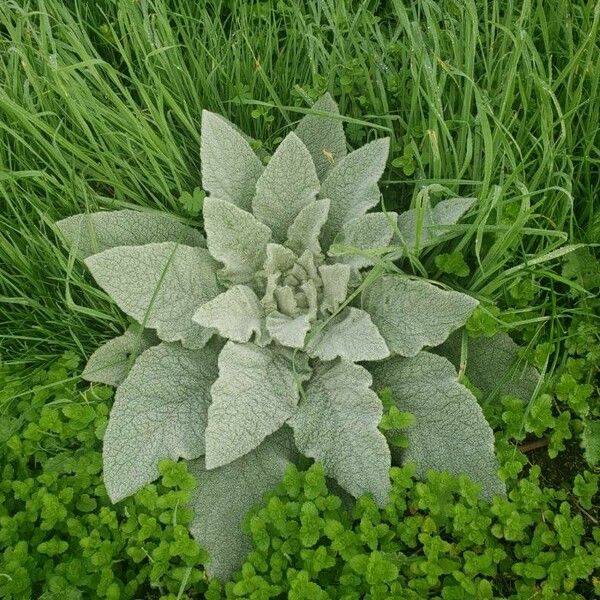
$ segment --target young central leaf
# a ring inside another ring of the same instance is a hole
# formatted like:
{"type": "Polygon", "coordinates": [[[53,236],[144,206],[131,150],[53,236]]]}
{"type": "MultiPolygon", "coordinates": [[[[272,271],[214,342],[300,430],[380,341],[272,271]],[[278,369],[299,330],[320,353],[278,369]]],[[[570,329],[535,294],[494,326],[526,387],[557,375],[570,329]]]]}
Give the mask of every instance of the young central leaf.
{"type": "Polygon", "coordinates": [[[211,469],[227,464],[256,448],[266,436],[276,431],[293,415],[299,399],[299,384],[307,377],[306,366],[293,364],[293,355],[271,348],[261,348],[252,344],[237,344],[229,341],[219,355],[219,377],[211,389],[212,403],[209,409],[206,437],[206,468],[211,469]]]}
{"type": "Polygon", "coordinates": [[[259,341],[262,336],[262,321],[265,314],[258,298],[252,289],[243,285],[236,285],[226,291],[200,307],[193,316],[193,320],[204,327],[210,328],[215,327],[221,336],[237,342],[248,342],[254,333],[259,341]]]}
{"type": "Polygon", "coordinates": [[[298,137],[292,131],[282,142],[276,151],[256,184],[256,192],[252,204],[254,213],[258,220],[264,223],[271,229],[274,239],[279,242],[285,241],[288,230],[301,210],[314,201],[319,190],[319,182],[313,161],[307,149],[298,137]]]}

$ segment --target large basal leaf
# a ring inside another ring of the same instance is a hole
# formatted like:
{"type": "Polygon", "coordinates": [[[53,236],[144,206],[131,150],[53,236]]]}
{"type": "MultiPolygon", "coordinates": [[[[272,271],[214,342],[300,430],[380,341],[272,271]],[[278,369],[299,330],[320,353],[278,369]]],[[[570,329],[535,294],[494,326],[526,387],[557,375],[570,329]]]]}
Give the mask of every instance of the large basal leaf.
{"type": "Polygon", "coordinates": [[[334,252],[334,248],[330,248],[330,255],[339,256],[339,261],[358,269],[374,265],[375,261],[368,256],[368,251],[384,248],[389,245],[395,231],[395,222],[398,214],[392,212],[386,213],[379,213],[375,212],[363,215],[344,224],[341,231],[335,238],[335,244],[340,246],[339,252],[334,252]]]}
{"type": "Polygon", "coordinates": [[[342,158],[328,173],[323,181],[320,193],[320,198],[329,198],[331,202],[328,219],[323,229],[321,240],[324,248],[328,248],[345,223],[364,214],[379,202],[380,192],[377,183],[384,171],[389,150],[389,138],[383,138],[369,143],[342,158]]]}
{"type": "Polygon", "coordinates": [[[460,384],[454,367],[446,358],[426,352],[422,352],[411,358],[395,357],[370,365],[375,390],[390,388],[396,405],[399,410],[411,413],[415,418],[415,422],[406,432],[408,439],[408,449],[394,452],[394,459],[403,462],[416,462],[419,477],[425,477],[428,470],[446,471],[453,475],[466,474],[481,485],[482,495],[489,500],[495,495],[504,495],[505,487],[497,474],[498,466],[494,453],[494,435],[475,398],[467,388],[460,384]]]}
{"type": "Polygon", "coordinates": [[[194,518],[190,526],[191,533],[201,545],[209,552],[210,560],[206,567],[209,576],[218,578],[224,581],[228,580],[236,570],[240,568],[251,546],[250,536],[243,531],[243,523],[250,509],[261,502],[266,494],[280,482],[290,461],[289,441],[284,438],[290,438],[287,427],[264,440],[259,447],[233,462],[216,469],[206,470],[203,458],[189,463],[189,471],[197,478],[198,484],[193,494],[190,504],[194,511],[194,518]]]}
{"type": "Polygon", "coordinates": [[[324,361],[328,361],[341,357],[353,362],[373,360],[380,360],[389,356],[389,350],[384,339],[370,317],[365,311],[352,307],[347,307],[342,312],[331,319],[321,328],[314,328],[308,341],[306,351],[313,358],[317,357],[324,361]]]}
{"type": "Polygon", "coordinates": [[[200,325],[207,328],[215,328],[221,336],[237,342],[248,342],[254,333],[256,335],[256,341],[260,341],[263,333],[264,311],[260,302],[254,291],[246,285],[235,285],[201,306],[194,314],[193,320],[200,325]]]}
{"type": "Polygon", "coordinates": [[[365,493],[371,493],[380,506],[386,505],[390,488],[389,470],[391,465],[390,452],[385,438],[378,428],[382,413],[382,405],[376,393],[370,389],[372,378],[366,369],[347,361],[337,361],[328,365],[322,365],[305,387],[305,393],[297,411],[288,423],[292,426],[297,447],[304,454],[324,464],[328,474],[337,480],[340,485],[357,498],[365,493]]]}
{"type": "Polygon", "coordinates": [[[448,232],[448,226],[456,224],[475,202],[475,198],[464,198],[460,197],[441,201],[432,208],[427,204],[422,208],[420,216],[416,209],[411,209],[399,215],[398,220],[398,226],[403,241],[409,248],[413,248],[417,245],[422,248],[435,243],[436,239],[448,232]],[[420,232],[416,229],[420,218],[420,232]]]}
{"type": "Polygon", "coordinates": [[[450,333],[463,325],[479,302],[468,295],[453,291],[445,291],[423,280],[415,280],[393,275],[387,275],[378,279],[362,293],[362,307],[370,314],[373,321],[385,339],[391,352],[406,356],[414,356],[424,347],[440,345],[450,333]]]}
{"type": "Polygon", "coordinates": [[[59,221],[55,224],[74,252],[82,259],[117,246],[131,246],[172,241],[191,246],[206,247],[205,239],[199,231],[185,225],[168,215],[130,210],[100,212],[75,215],[59,221]]]}
{"type": "Polygon", "coordinates": [[[207,198],[204,202],[203,212],[204,224],[207,235],[207,244],[212,256],[225,265],[225,276],[235,283],[247,283],[252,279],[257,271],[261,269],[266,257],[266,249],[271,237],[271,231],[267,226],[260,222],[251,214],[225,201],[214,198],[207,198]]]}
{"type": "Polygon", "coordinates": [[[147,350],[138,358],[129,374],[117,390],[104,438],[103,452],[104,470],[104,481],[110,498],[115,502],[128,496],[158,477],[157,463],[162,459],[196,458],[204,454],[204,432],[207,420],[207,412],[210,401],[210,388],[217,376],[218,345],[212,343],[199,350],[188,350],[177,344],[163,343],[147,350]]]}
{"type": "Polygon", "coordinates": [[[267,225],[273,233],[273,238],[278,242],[285,242],[288,230],[301,210],[314,201],[319,190],[319,182],[313,161],[308,150],[297,136],[292,131],[284,139],[278,147],[258,181],[256,185],[256,192],[252,204],[254,214],[258,220],[267,225]]]}
{"type": "Polygon", "coordinates": [[[320,232],[327,219],[330,203],[329,199],[321,199],[313,202],[304,207],[298,214],[294,221],[288,229],[286,246],[293,250],[299,257],[307,250],[312,254],[316,254],[320,253],[321,249],[319,241],[320,232]]]}
{"type": "Polygon", "coordinates": [[[202,327],[192,321],[193,314],[200,305],[216,296],[219,292],[215,274],[216,264],[206,249],[186,246],[171,242],[138,246],[119,246],[87,258],[85,262],[97,282],[111,297],[123,311],[145,327],[155,329],[161,340],[169,342],[181,341],[188,348],[202,348],[213,332],[202,327]]]}
{"type": "MultiPolygon", "coordinates": [[[[519,347],[506,332],[500,332],[491,337],[468,338],[465,374],[472,383],[485,394],[486,399],[508,395],[514,396],[527,401],[533,396],[541,376],[538,371],[519,357],[519,347]]],[[[438,354],[447,357],[458,369],[460,364],[463,329],[454,333],[440,346],[434,350],[438,354]]]]}
{"type": "Polygon", "coordinates": [[[256,183],[265,168],[250,146],[243,135],[234,128],[227,120],[216,114],[205,110],[202,114],[201,139],[201,154],[202,184],[204,189],[211,195],[231,203],[247,211],[251,211],[252,199],[254,195],[256,183]]]}
{"type": "MultiPolygon", "coordinates": [[[[318,176],[321,180],[330,168],[346,155],[346,141],[342,121],[335,118],[314,114],[307,114],[300,121],[295,131],[297,135],[308,149],[315,164],[318,176]]],[[[339,115],[339,107],[328,92],[315,101],[312,110],[339,115]]]]}
{"type": "Polygon", "coordinates": [[[254,449],[269,435],[279,429],[295,411],[299,397],[299,385],[304,377],[300,372],[296,372],[294,363],[289,355],[269,347],[262,348],[252,344],[237,344],[229,341],[219,355],[219,376],[211,391],[213,401],[209,409],[208,425],[206,431],[206,468],[211,469],[228,464],[254,449]]]}
{"type": "Polygon", "coordinates": [[[150,347],[160,342],[153,330],[145,329],[138,332],[128,330],[122,335],[112,339],[100,346],[90,357],[81,375],[83,379],[91,382],[102,383],[115,387],[119,386],[126,377],[137,357],[150,347]]]}

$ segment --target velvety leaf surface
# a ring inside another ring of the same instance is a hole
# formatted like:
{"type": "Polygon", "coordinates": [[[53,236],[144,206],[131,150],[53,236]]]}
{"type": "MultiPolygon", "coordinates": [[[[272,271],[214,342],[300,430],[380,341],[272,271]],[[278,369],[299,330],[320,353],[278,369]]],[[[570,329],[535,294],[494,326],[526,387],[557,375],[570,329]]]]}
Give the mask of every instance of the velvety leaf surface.
{"type": "Polygon", "coordinates": [[[328,248],[345,223],[364,214],[379,202],[380,192],[377,183],[384,171],[389,150],[389,138],[383,138],[369,143],[350,153],[340,160],[327,174],[323,181],[320,193],[320,198],[329,198],[331,202],[328,219],[324,227],[321,240],[324,248],[328,248]]]}
{"type": "Polygon", "coordinates": [[[411,358],[396,357],[368,366],[374,378],[373,389],[378,390],[390,387],[397,409],[411,413],[415,418],[415,423],[404,432],[408,438],[408,449],[395,452],[395,458],[404,462],[415,462],[419,476],[424,478],[428,470],[446,471],[453,475],[466,474],[482,486],[482,496],[489,500],[495,495],[503,495],[506,488],[497,475],[498,466],[494,452],[494,435],[475,398],[467,388],[460,384],[454,367],[446,358],[426,352],[422,352],[411,358]]]}
{"type": "Polygon", "coordinates": [[[189,246],[206,247],[206,241],[200,232],[179,222],[173,217],[167,215],[126,209],[126,210],[100,212],[75,215],[59,221],[56,224],[71,248],[82,259],[117,246],[129,246],[172,241],[189,246]]]}
{"type": "Polygon", "coordinates": [[[136,358],[146,350],[160,341],[153,330],[146,329],[140,332],[126,331],[123,335],[112,339],[99,347],[90,357],[81,375],[86,381],[101,383],[115,387],[119,386],[126,377],[136,358]]]}
{"type": "Polygon", "coordinates": [[[257,448],[235,461],[216,469],[206,470],[203,458],[190,462],[189,471],[199,480],[190,504],[196,514],[190,528],[192,534],[209,553],[211,559],[206,568],[209,575],[225,581],[240,567],[251,547],[250,537],[243,532],[242,525],[247,514],[252,507],[262,501],[264,495],[270,491],[281,481],[286,468],[289,464],[289,441],[281,438],[290,436],[285,430],[268,437],[257,448]]]}
{"type": "Polygon", "coordinates": [[[205,229],[207,234],[207,244],[211,255],[225,265],[225,276],[235,283],[246,283],[261,269],[266,257],[266,247],[271,238],[271,232],[269,228],[260,222],[251,214],[226,201],[214,198],[207,198],[204,202],[203,212],[205,229]]]}
{"type": "MultiPolygon", "coordinates": [[[[465,373],[469,380],[488,397],[501,397],[507,395],[515,396],[527,402],[532,396],[540,378],[539,372],[532,366],[519,359],[519,347],[506,332],[499,332],[490,338],[486,337],[468,338],[467,347],[467,359],[465,373]]],[[[460,363],[462,330],[452,334],[442,345],[435,349],[436,353],[446,357],[458,368],[460,363]]]]}
{"type": "Polygon", "coordinates": [[[119,246],[87,258],[85,262],[97,282],[111,297],[123,311],[145,327],[156,329],[160,339],[169,342],[180,341],[188,348],[200,348],[207,342],[212,332],[194,323],[191,318],[198,307],[219,293],[215,272],[216,264],[206,249],[189,247],[170,242],[137,246],[119,246]]]}
{"type": "Polygon", "coordinates": [[[235,285],[201,306],[194,314],[193,321],[206,328],[215,328],[221,336],[237,342],[248,342],[254,333],[260,341],[263,329],[264,313],[261,303],[253,290],[246,285],[235,285]]]}
{"type": "MultiPolygon", "coordinates": [[[[423,207],[419,245],[422,248],[434,242],[447,231],[444,226],[453,225],[464,215],[475,202],[475,198],[454,198],[440,201],[432,208],[428,206],[423,207]]],[[[417,246],[417,212],[414,208],[399,215],[398,220],[398,227],[405,243],[411,248],[417,246]]]]}
{"type": "Polygon", "coordinates": [[[153,481],[159,474],[157,464],[162,459],[196,458],[204,453],[204,431],[206,426],[208,406],[210,402],[210,388],[218,374],[217,367],[218,345],[212,343],[199,350],[188,350],[177,344],[163,344],[147,349],[137,360],[127,377],[117,389],[108,425],[104,437],[103,455],[104,465],[104,480],[109,496],[115,502],[133,493],[143,486],[153,481]]]}
{"type": "Polygon", "coordinates": [[[381,507],[386,504],[390,487],[389,471],[391,464],[390,453],[386,439],[377,428],[382,415],[382,405],[376,393],[369,389],[373,379],[365,368],[343,360],[326,365],[321,365],[305,388],[305,393],[297,411],[289,422],[293,429],[297,447],[304,454],[324,464],[328,474],[336,479],[342,487],[356,497],[370,492],[381,507]]]}
{"type": "Polygon", "coordinates": [[[325,361],[329,361],[341,357],[353,362],[371,360],[380,360],[390,355],[384,339],[377,328],[373,323],[369,314],[362,310],[352,307],[347,307],[342,312],[331,319],[323,328],[317,329],[308,341],[306,351],[313,358],[317,357],[325,361]]]}
{"type": "Polygon", "coordinates": [[[230,463],[257,447],[265,437],[279,429],[293,413],[298,403],[300,375],[296,373],[290,356],[272,348],[262,348],[252,344],[238,344],[229,341],[219,355],[219,376],[211,391],[213,401],[209,409],[209,420],[206,432],[206,468],[211,469],[230,463]]]}
{"type": "Polygon", "coordinates": [[[323,286],[323,298],[321,304],[322,309],[334,313],[345,300],[348,294],[348,289],[351,273],[351,268],[347,265],[338,263],[336,264],[320,266],[318,270],[322,280],[323,286]]]}
{"type": "MultiPolygon", "coordinates": [[[[396,213],[391,212],[385,213],[374,212],[363,215],[344,224],[341,231],[335,238],[335,243],[360,250],[366,251],[388,246],[394,234],[394,224],[397,217],[396,213]]],[[[356,254],[341,254],[338,260],[357,269],[373,265],[374,261],[367,256],[356,254]]],[[[335,255],[330,249],[330,254],[335,255]]]]}
{"type": "MultiPolygon", "coordinates": [[[[346,140],[342,120],[319,115],[307,114],[300,121],[295,132],[308,149],[315,164],[319,179],[323,179],[328,170],[346,155],[346,140]]],[[[317,100],[312,107],[313,110],[339,115],[339,110],[337,104],[328,92],[317,100]]]]}
{"type": "Polygon", "coordinates": [[[291,132],[284,139],[276,150],[256,184],[256,192],[252,204],[254,214],[258,220],[267,225],[273,233],[273,238],[280,243],[286,240],[288,230],[301,210],[314,201],[319,190],[319,182],[313,161],[308,150],[295,133],[291,132]]]}
{"type": "Polygon", "coordinates": [[[306,334],[310,328],[309,315],[303,314],[296,317],[290,317],[276,311],[269,314],[266,319],[266,328],[271,337],[283,346],[300,349],[303,348],[306,334]]]}
{"type": "Polygon", "coordinates": [[[298,214],[294,221],[288,229],[286,246],[294,251],[299,256],[306,250],[310,251],[313,255],[319,253],[321,249],[319,241],[319,237],[321,230],[327,219],[330,203],[329,199],[321,199],[313,202],[304,207],[298,214]]]}
{"type": "Polygon", "coordinates": [[[250,146],[243,135],[234,128],[227,120],[216,114],[205,110],[202,114],[201,145],[202,186],[211,195],[233,204],[247,211],[251,211],[251,205],[256,183],[265,168],[250,146]]]}
{"type": "Polygon", "coordinates": [[[404,356],[414,356],[425,346],[436,346],[442,343],[452,331],[462,326],[478,304],[477,300],[465,294],[443,290],[423,280],[414,280],[394,275],[387,275],[378,279],[362,293],[362,307],[368,312],[385,339],[391,351],[404,356]]]}

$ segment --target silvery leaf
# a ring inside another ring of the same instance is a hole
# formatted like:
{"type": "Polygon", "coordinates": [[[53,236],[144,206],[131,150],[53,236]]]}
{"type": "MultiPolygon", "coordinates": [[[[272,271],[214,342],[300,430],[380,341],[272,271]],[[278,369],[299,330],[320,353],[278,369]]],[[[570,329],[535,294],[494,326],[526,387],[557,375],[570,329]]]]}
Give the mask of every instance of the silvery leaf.
{"type": "Polygon", "coordinates": [[[212,331],[202,328],[191,320],[196,309],[219,293],[215,272],[216,264],[206,249],[189,247],[172,242],[165,242],[140,246],[119,246],[89,257],[85,261],[96,281],[111,297],[123,311],[145,327],[155,329],[160,339],[168,342],[181,341],[183,345],[192,349],[202,347],[212,335],[212,331]]]}

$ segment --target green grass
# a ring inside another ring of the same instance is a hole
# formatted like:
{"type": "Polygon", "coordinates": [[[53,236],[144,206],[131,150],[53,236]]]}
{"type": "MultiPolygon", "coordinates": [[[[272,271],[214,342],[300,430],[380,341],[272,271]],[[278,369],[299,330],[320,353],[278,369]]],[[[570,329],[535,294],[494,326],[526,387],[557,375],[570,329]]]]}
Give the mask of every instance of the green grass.
{"type": "MultiPolygon", "coordinates": [[[[573,308],[552,252],[567,242],[600,240],[599,201],[599,3],[586,0],[559,3],[470,0],[359,2],[325,0],[269,2],[172,0],[80,2],[6,0],[0,7],[0,350],[6,360],[39,363],[73,347],[85,353],[122,326],[122,319],[82,271],[57,245],[51,224],[57,218],[100,207],[136,206],[149,210],[166,210],[190,219],[177,198],[200,184],[199,123],[202,108],[221,111],[269,147],[309,106],[308,101],[327,89],[338,99],[353,144],[387,133],[394,137],[384,196],[388,209],[407,208],[424,186],[441,185],[452,193],[478,196],[478,213],[447,247],[466,253],[474,268],[461,286],[510,308],[507,289],[532,276],[542,292],[535,297],[535,316],[528,309],[512,307],[512,326],[537,318],[546,337],[560,339],[573,308]]],[[[429,275],[438,275],[432,256],[422,260],[429,275]]]]}

